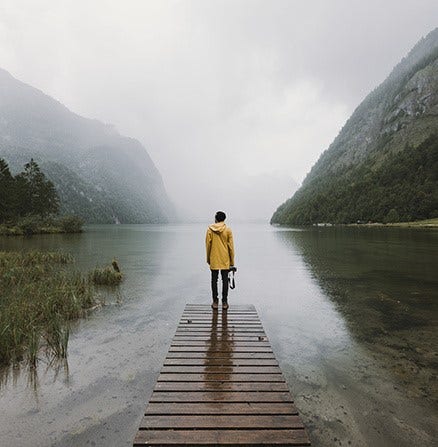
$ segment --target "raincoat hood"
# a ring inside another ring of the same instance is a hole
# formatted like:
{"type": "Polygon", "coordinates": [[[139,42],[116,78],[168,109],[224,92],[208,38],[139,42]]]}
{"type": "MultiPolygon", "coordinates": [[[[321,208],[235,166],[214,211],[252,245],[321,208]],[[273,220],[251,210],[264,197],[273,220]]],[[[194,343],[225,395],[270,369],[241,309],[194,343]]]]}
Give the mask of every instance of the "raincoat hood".
{"type": "Polygon", "coordinates": [[[213,232],[218,233],[222,233],[227,227],[225,223],[223,222],[219,222],[217,223],[211,224],[209,227],[213,232]]]}

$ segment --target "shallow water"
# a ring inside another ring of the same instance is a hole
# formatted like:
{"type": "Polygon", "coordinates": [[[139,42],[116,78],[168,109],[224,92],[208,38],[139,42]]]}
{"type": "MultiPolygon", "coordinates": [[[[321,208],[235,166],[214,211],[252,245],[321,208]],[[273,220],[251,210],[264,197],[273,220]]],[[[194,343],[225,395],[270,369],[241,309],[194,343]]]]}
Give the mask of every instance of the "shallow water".
{"type": "MultiPolygon", "coordinates": [[[[236,247],[237,289],[230,292],[230,303],[251,303],[255,304],[309,432],[314,446],[350,445],[357,446],[432,446],[438,436],[437,373],[438,261],[437,257],[438,235],[436,230],[384,228],[319,228],[304,230],[282,229],[265,225],[233,225],[236,247]]],[[[49,235],[30,238],[0,238],[0,250],[31,249],[53,250],[58,249],[70,252],[76,257],[78,268],[85,270],[117,258],[126,276],[121,292],[121,303],[111,299],[106,306],[73,326],[70,339],[68,365],[49,365],[42,355],[36,377],[24,369],[10,372],[0,389],[0,445],[35,446],[130,446],[185,303],[210,302],[209,273],[203,246],[205,225],[159,225],[91,226],[81,235],[49,235]]]]}

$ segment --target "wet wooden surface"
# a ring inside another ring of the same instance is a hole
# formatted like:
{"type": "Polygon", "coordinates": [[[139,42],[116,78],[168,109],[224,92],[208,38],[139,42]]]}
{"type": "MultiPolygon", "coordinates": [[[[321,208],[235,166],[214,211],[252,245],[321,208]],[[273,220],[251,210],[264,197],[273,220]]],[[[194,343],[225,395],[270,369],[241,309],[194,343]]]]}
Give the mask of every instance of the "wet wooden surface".
{"type": "Polygon", "coordinates": [[[192,446],[210,445],[263,446],[275,445],[294,446],[310,446],[308,437],[256,311],[253,305],[233,305],[227,310],[214,310],[208,305],[188,304],[184,311],[134,441],[134,446],[146,445],[163,446],[173,445],[192,446]]]}

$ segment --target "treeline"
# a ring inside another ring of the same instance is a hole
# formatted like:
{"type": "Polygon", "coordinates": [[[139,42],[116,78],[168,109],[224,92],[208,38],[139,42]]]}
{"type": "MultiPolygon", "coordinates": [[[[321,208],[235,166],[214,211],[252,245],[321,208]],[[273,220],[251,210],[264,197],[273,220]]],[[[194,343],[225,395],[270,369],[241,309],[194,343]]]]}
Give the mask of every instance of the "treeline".
{"type": "Polygon", "coordinates": [[[25,234],[41,232],[77,232],[82,230],[83,221],[75,216],[64,216],[58,219],[53,218],[59,213],[60,203],[59,197],[53,183],[47,179],[37,163],[32,159],[24,166],[24,170],[13,176],[6,161],[0,157],[0,234],[25,234]]]}
{"type": "Polygon", "coordinates": [[[57,214],[59,210],[59,198],[53,183],[45,177],[44,173],[40,169],[38,165],[33,159],[25,165],[24,170],[15,176],[11,174],[8,164],[4,159],[0,159],[0,223],[11,222],[16,221],[25,216],[39,216],[44,217],[53,214],[57,214]]]}
{"type": "Polygon", "coordinates": [[[393,222],[419,220],[438,217],[438,134],[430,136],[416,148],[407,146],[401,152],[389,154],[382,160],[376,162],[374,154],[370,154],[366,160],[356,167],[349,167],[339,171],[333,176],[319,176],[304,186],[290,199],[278,208],[271,219],[271,223],[290,225],[305,225],[325,222],[329,223],[382,222],[386,223],[393,222]]]}

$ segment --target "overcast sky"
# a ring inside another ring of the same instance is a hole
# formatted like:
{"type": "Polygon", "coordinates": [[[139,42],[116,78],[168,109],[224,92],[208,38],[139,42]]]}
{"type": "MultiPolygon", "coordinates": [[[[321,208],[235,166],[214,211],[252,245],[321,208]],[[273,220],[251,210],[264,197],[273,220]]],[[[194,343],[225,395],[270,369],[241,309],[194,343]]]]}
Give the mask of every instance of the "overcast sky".
{"type": "Polygon", "coordinates": [[[120,133],[137,138],[143,143],[160,171],[170,196],[182,211],[194,218],[210,217],[217,209],[225,209],[235,220],[251,217],[268,219],[279,204],[290,196],[366,94],[381,82],[418,40],[438,25],[438,0],[360,0],[282,1],[278,0],[120,1],[38,1],[2,0],[0,4],[0,66],[16,77],[54,97],[78,114],[114,124],[120,133]]]}

